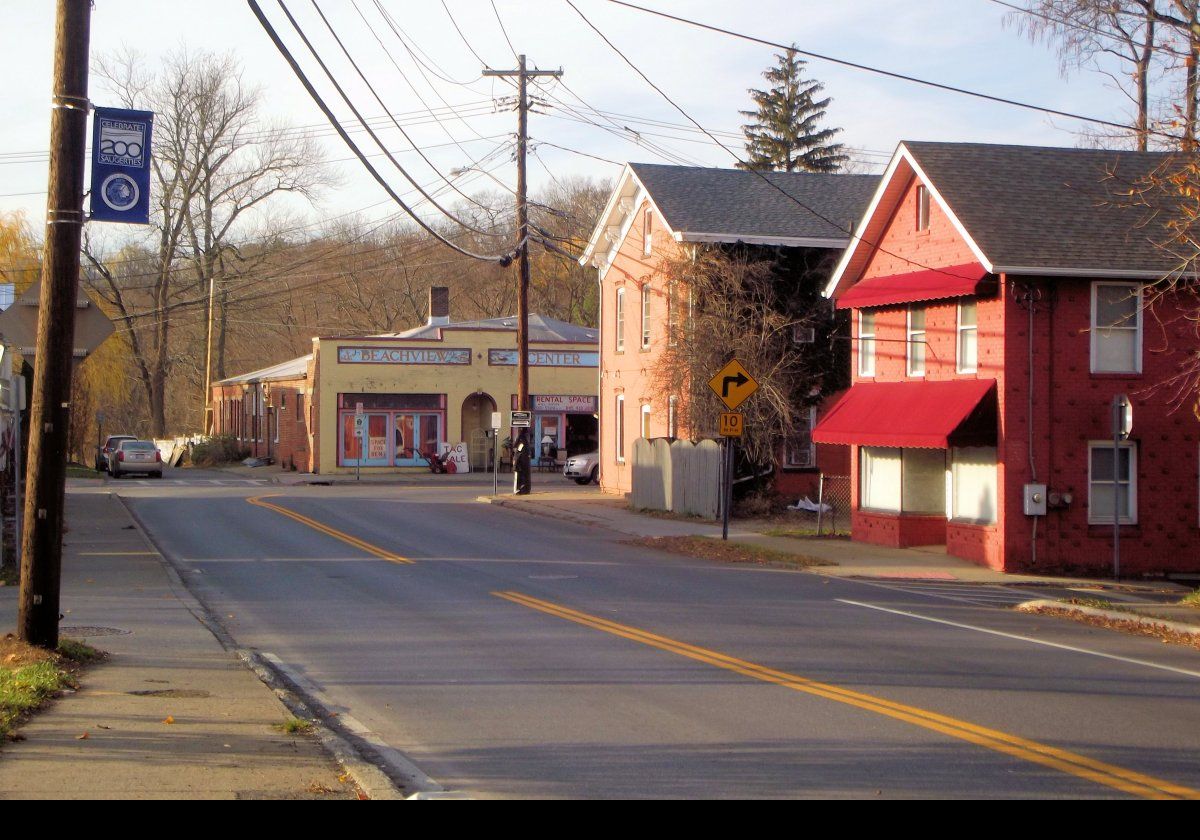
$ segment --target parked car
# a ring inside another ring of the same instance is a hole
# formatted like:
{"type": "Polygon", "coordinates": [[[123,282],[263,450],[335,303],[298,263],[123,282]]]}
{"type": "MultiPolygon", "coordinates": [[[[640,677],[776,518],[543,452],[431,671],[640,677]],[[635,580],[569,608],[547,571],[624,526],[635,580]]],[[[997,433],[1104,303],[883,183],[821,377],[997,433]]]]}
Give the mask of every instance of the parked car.
{"type": "Polygon", "coordinates": [[[599,454],[598,450],[590,453],[568,457],[563,473],[564,477],[573,479],[577,484],[584,485],[598,482],[599,454]]]}
{"type": "Polygon", "coordinates": [[[109,456],[122,441],[131,441],[138,440],[137,437],[129,435],[109,435],[105,440],[103,444],[96,450],[95,469],[99,472],[108,472],[109,468],[109,456]]]}
{"type": "Polygon", "coordinates": [[[143,473],[153,478],[162,478],[163,466],[161,455],[153,441],[125,440],[118,443],[109,457],[109,473],[115,480],[126,474],[143,473]]]}

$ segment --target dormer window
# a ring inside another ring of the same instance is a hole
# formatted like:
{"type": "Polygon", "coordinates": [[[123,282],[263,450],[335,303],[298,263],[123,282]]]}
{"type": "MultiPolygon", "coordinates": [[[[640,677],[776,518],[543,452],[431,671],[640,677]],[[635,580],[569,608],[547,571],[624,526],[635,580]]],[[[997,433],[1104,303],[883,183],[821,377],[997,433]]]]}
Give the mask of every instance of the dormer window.
{"type": "Polygon", "coordinates": [[[930,198],[928,188],[923,185],[918,185],[916,192],[916,231],[928,231],[930,222],[930,198]]]}

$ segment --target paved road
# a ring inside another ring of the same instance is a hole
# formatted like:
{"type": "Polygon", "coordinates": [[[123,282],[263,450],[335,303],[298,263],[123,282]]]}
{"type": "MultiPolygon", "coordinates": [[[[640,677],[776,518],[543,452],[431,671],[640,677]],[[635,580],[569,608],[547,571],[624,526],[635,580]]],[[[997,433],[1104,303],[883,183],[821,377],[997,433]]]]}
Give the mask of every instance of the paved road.
{"type": "Polygon", "coordinates": [[[167,482],[113,484],[240,643],[270,653],[315,685],[328,705],[356,718],[445,787],[479,796],[1000,797],[1192,796],[1200,786],[1200,653],[1003,609],[1003,594],[858,583],[781,570],[716,565],[632,547],[599,530],[473,502],[474,488],[172,486],[167,482]]]}

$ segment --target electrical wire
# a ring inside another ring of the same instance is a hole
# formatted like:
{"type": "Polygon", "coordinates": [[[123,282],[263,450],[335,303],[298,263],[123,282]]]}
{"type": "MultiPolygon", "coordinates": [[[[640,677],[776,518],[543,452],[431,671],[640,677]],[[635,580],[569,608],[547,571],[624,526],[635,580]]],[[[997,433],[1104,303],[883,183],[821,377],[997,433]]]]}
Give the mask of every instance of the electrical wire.
{"type": "MultiPolygon", "coordinates": [[[[319,16],[355,71],[384,111],[388,111],[386,105],[332,26],[316,0],[311,0],[313,6],[319,16]]],[[[440,171],[416,144],[399,123],[394,124],[404,138],[420,156],[430,169],[462,196],[470,201],[474,201],[445,178],[440,171]]],[[[441,212],[464,227],[485,235],[501,235],[494,232],[486,232],[470,226],[464,223],[451,213],[431,199],[431,203],[441,212]]],[[[429,197],[389,152],[387,157],[424,196],[429,197]]],[[[382,147],[382,143],[372,134],[373,139],[382,147]]],[[[343,99],[350,103],[343,93],[343,99]]],[[[358,113],[351,104],[351,109],[358,113]]],[[[340,93],[342,88],[338,87],[340,93]]]]}
{"type": "MultiPolygon", "coordinates": [[[[761,171],[748,167],[740,157],[725,146],[716,138],[709,135],[715,144],[729,152],[742,167],[760,178],[763,182],[786,198],[834,228],[847,234],[852,241],[857,240],[865,243],[888,255],[912,265],[951,277],[959,277],[943,269],[927,265],[884,248],[879,242],[873,243],[856,234],[853,228],[832,219],[791,194],[761,171]]],[[[591,29],[648,85],[690,122],[706,134],[710,133],[658,86],[639,68],[597,27],[581,12],[572,0],[564,0],[591,29]]]]}
{"type": "MultiPolygon", "coordinates": [[[[259,6],[257,0],[247,0],[254,14],[278,50],[285,59],[314,102],[337,129],[343,140],[357,156],[363,165],[377,182],[408,215],[420,226],[445,245],[462,254],[481,261],[499,263],[503,265],[509,265],[513,258],[513,251],[500,255],[483,255],[462,249],[436,231],[422,219],[397,195],[392,187],[378,172],[340,125],[326,104],[312,85],[259,6]]],[[[280,5],[290,19],[291,15],[280,0],[280,5]]]]}
{"type": "MultiPolygon", "coordinates": [[[[1133,131],[1134,127],[1126,124],[1033,104],[946,84],[835,57],[764,39],[646,7],[622,0],[606,0],[611,3],[694,27],[755,43],[797,53],[807,57],[894,79],[1009,106],[1127,131],[1133,131]]],[[[1149,132],[1179,142],[1180,136],[1160,131],[1149,132]]]]}

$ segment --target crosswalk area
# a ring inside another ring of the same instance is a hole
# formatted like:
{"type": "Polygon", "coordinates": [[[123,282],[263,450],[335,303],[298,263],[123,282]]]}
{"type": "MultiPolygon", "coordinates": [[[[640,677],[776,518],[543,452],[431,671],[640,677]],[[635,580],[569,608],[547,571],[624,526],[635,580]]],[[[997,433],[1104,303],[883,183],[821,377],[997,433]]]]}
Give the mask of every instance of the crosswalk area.
{"type": "Polygon", "coordinates": [[[857,582],[874,587],[977,606],[1010,607],[1023,602],[1046,596],[1038,590],[1025,587],[1011,587],[998,584],[979,584],[956,581],[924,581],[899,580],[884,582],[873,580],[869,581],[860,579],[857,582]]]}

